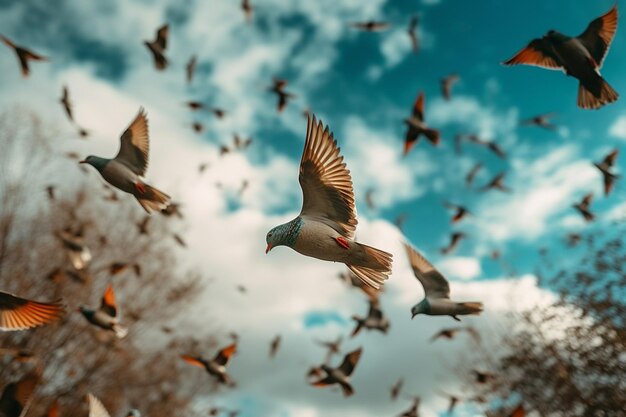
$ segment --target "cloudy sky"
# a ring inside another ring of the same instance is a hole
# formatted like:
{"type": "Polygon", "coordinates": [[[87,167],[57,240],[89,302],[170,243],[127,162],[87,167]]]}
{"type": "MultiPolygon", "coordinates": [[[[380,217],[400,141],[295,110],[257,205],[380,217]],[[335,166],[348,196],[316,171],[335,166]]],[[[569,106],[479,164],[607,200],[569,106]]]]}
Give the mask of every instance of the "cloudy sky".
{"type": "MultiPolygon", "coordinates": [[[[0,48],[0,110],[19,105],[36,110],[58,133],[58,151],[107,156],[117,151],[119,136],[142,105],[150,120],[151,162],[147,178],[182,204],[186,217],[184,227],[189,249],[179,257],[213,280],[195,313],[182,321],[192,329],[208,328],[206,321],[216,322],[223,341],[230,330],[242,334],[240,353],[231,366],[240,388],[223,391],[199,405],[217,404],[243,408],[242,416],[267,415],[289,417],[397,415],[411,404],[409,400],[388,401],[388,387],[403,376],[407,395],[421,395],[424,417],[444,415],[447,404],[437,391],[463,393],[457,372],[459,353],[471,346],[466,339],[430,344],[427,339],[440,328],[456,324],[450,318],[410,317],[409,309],[424,293],[411,273],[400,242],[408,239],[450,278],[454,298],[485,302],[485,314],[464,320],[494,339],[505,329],[504,314],[551,300],[550,288],[538,288],[533,275],[540,247],[563,255],[565,234],[600,228],[625,215],[624,186],[619,182],[610,198],[603,197],[601,176],[591,164],[626,140],[626,114],[623,100],[594,112],[576,108],[577,83],[562,74],[530,67],[508,68],[500,65],[530,40],[553,28],[574,36],[611,7],[613,0],[586,2],[528,0],[524,2],[437,0],[320,0],[316,1],[252,0],[255,10],[253,22],[247,25],[236,0],[128,1],[87,2],[80,0],[45,1],[0,1],[1,34],[50,58],[50,63],[33,63],[31,78],[22,79],[12,50],[0,48]],[[388,335],[363,333],[343,344],[346,351],[363,345],[365,352],[353,378],[356,395],[346,400],[336,390],[320,390],[307,386],[304,375],[309,366],[323,360],[324,352],[312,342],[349,334],[353,325],[351,315],[367,313],[366,299],[336,279],[343,266],[306,258],[284,247],[264,255],[266,231],[298,214],[302,198],[296,176],[306,128],[305,109],[310,109],[333,130],[352,173],[359,215],[358,240],[394,253],[394,272],[380,301],[392,324],[388,335]],[[421,140],[407,157],[402,156],[404,120],[419,90],[426,92],[425,120],[443,133],[438,149],[421,140]],[[156,72],[143,41],[154,39],[156,29],[164,23],[170,24],[167,71],[156,72]],[[453,138],[458,133],[474,133],[497,142],[508,154],[506,161],[473,144],[464,144],[461,154],[455,153],[453,138]],[[298,97],[280,115],[275,110],[275,97],[266,90],[273,76],[289,79],[288,89],[298,97]],[[68,85],[77,122],[91,132],[88,140],[80,140],[58,103],[63,85],[68,85]],[[587,226],[570,206],[590,191],[596,196],[592,206],[599,220],[587,226]],[[557,132],[518,126],[521,119],[553,111],[557,132]],[[478,193],[475,189],[503,170],[512,193],[478,193]],[[371,19],[390,21],[392,27],[383,33],[363,33],[350,28],[347,23],[371,19]],[[192,113],[181,103],[196,99],[229,112],[222,121],[207,113],[192,113]],[[219,145],[231,145],[233,132],[254,139],[248,150],[219,157],[219,145]],[[420,15],[421,52],[414,55],[405,29],[412,14],[420,15]],[[473,216],[452,227],[443,199],[468,206],[473,216]],[[441,98],[439,80],[452,72],[461,75],[450,102],[441,98]],[[453,230],[469,235],[451,255],[440,255],[453,230]],[[283,349],[272,363],[266,360],[269,342],[277,333],[283,336],[283,349]],[[185,84],[184,66],[194,53],[200,62],[192,84],[185,84]],[[465,188],[464,175],[477,162],[484,163],[472,189],[465,188]],[[394,218],[406,214],[403,234],[394,225],[394,218]],[[201,135],[190,128],[194,121],[206,125],[201,135]],[[375,208],[365,205],[365,194],[371,190],[375,208]],[[503,262],[490,260],[491,251],[500,250],[503,262]],[[245,296],[235,290],[240,284],[249,288],[245,296]],[[245,180],[250,184],[239,198],[238,191],[245,180]],[[201,163],[209,164],[202,176],[197,171],[201,163]]],[[[603,75],[618,92],[626,92],[626,45],[619,30],[603,68],[603,75]]],[[[478,415],[479,409],[466,405],[458,415],[478,415]]],[[[97,172],[88,173],[96,185],[97,172]]]]}

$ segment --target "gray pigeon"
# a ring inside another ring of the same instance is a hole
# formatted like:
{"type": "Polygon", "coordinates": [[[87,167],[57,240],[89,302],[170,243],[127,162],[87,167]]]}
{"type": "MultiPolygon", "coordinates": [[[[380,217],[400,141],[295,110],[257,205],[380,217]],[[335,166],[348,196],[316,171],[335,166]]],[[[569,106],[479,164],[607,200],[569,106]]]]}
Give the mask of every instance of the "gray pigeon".
{"type": "Polygon", "coordinates": [[[367,284],[378,289],[391,272],[392,254],[355,242],[354,237],[357,223],[354,194],[351,177],[332,133],[313,117],[308,119],[306,142],[300,166],[299,180],[303,193],[303,205],[299,216],[287,223],[275,227],[267,233],[266,240],[267,244],[266,253],[276,246],[289,246],[301,254],[323,260],[345,263],[352,272],[367,284]]]}
{"type": "Polygon", "coordinates": [[[355,392],[349,382],[350,376],[353,372],[360,358],[362,351],[363,350],[360,348],[346,355],[341,365],[337,368],[332,368],[328,365],[324,364],[319,367],[326,373],[325,377],[311,383],[311,385],[318,387],[322,387],[335,384],[339,384],[343,391],[344,396],[349,397],[355,392]]]}
{"type": "Polygon", "coordinates": [[[356,321],[356,326],[351,335],[353,337],[357,335],[363,327],[364,328],[370,330],[377,330],[385,334],[386,334],[390,326],[389,319],[385,317],[377,301],[369,301],[369,309],[367,317],[352,316],[352,320],[356,321]]]}
{"type": "Polygon", "coordinates": [[[122,135],[120,148],[118,154],[112,159],[103,158],[91,155],[79,163],[86,163],[96,168],[107,182],[117,188],[134,196],[147,212],[164,210],[170,203],[170,196],[143,182],[142,178],[145,174],[148,166],[149,148],[148,123],[144,109],[140,108],[138,115],[122,135]]]}
{"type": "Polygon", "coordinates": [[[231,386],[235,385],[228,374],[226,368],[231,358],[236,352],[238,344],[234,343],[220,350],[215,357],[211,360],[196,356],[185,355],[181,355],[181,359],[190,364],[196,366],[203,368],[211,375],[217,378],[218,382],[225,385],[231,386]]]}
{"type": "Polygon", "coordinates": [[[87,320],[90,323],[105,330],[108,330],[114,332],[117,338],[123,338],[128,334],[128,329],[120,325],[118,315],[114,292],[112,286],[109,284],[106,289],[101,302],[101,306],[97,310],[84,306],[80,306],[79,310],[87,320]]]}
{"type": "Polygon", "coordinates": [[[434,315],[448,315],[459,322],[458,315],[480,314],[484,308],[481,302],[455,302],[450,299],[450,292],[449,283],[445,277],[438,271],[418,252],[409,244],[405,243],[405,247],[413,272],[424,288],[425,298],[411,308],[412,318],[419,314],[434,315]]]}

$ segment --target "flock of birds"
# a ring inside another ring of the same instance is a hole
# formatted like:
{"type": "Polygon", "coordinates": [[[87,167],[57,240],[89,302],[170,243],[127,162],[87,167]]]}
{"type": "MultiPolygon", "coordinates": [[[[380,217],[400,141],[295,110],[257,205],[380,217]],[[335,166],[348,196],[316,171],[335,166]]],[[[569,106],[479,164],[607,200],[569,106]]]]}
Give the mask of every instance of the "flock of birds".
{"type": "MultiPolygon", "coordinates": [[[[287,246],[304,255],[322,260],[344,263],[350,271],[342,275],[342,279],[364,291],[369,301],[369,311],[366,317],[354,316],[355,326],[351,336],[355,336],[365,329],[387,332],[389,323],[378,303],[379,290],[392,271],[392,254],[355,241],[357,221],[352,180],[331,129],[306,109],[307,125],[306,138],[299,171],[299,181],[303,195],[302,210],[296,218],[269,231],[266,236],[266,253],[279,246],[287,246]]],[[[533,40],[504,65],[522,64],[562,70],[579,81],[578,106],[587,109],[598,108],[616,100],[618,95],[601,76],[599,72],[617,27],[617,5],[592,22],[580,36],[570,37],[551,30],[544,37],[533,40]]],[[[112,158],[89,156],[80,162],[96,169],[109,185],[134,197],[146,212],[175,212],[177,208],[168,195],[144,182],[149,160],[148,118],[141,108],[121,137],[119,152],[112,158]]],[[[411,308],[412,318],[419,314],[449,316],[456,320],[462,315],[478,315],[484,310],[481,302],[458,302],[451,299],[449,281],[419,252],[407,241],[404,247],[415,276],[424,288],[425,297],[411,308]]],[[[40,302],[0,291],[0,331],[18,331],[52,323],[64,315],[62,302],[40,302]]],[[[320,342],[327,350],[325,362],[309,371],[310,384],[317,387],[339,386],[346,397],[355,393],[349,379],[361,358],[361,347],[347,354],[337,367],[330,366],[331,357],[341,352],[339,340],[320,342]]],[[[120,320],[113,287],[109,284],[98,307],[81,306],[79,310],[89,324],[122,338],[129,333],[120,320]]],[[[36,372],[6,386],[0,398],[0,416],[19,417],[25,415],[41,376],[36,372]]],[[[416,145],[422,135],[435,147],[440,141],[440,131],[426,124],[424,110],[425,95],[420,91],[407,120],[404,147],[405,156],[416,145]]],[[[235,386],[226,369],[237,349],[237,342],[220,349],[212,359],[188,355],[180,356],[186,363],[202,368],[220,384],[235,386]]],[[[77,272],[85,269],[92,257],[80,234],[63,231],[57,234],[77,272]]],[[[168,25],[157,30],[156,40],[144,42],[152,55],[156,70],[165,70],[169,62],[165,54],[168,40],[168,25]]],[[[23,76],[29,76],[31,61],[44,61],[48,59],[0,35],[0,40],[15,51],[23,76]]],[[[609,195],[618,176],[613,170],[618,153],[616,148],[601,161],[594,164],[603,176],[605,194],[609,195]]],[[[464,141],[485,147],[502,159],[507,156],[496,142],[484,140],[475,135],[456,135],[455,146],[458,151],[464,141]]],[[[282,111],[295,96],[286,90],[287,81],[275,78],[268,90],[277,95],[277,112],[282,111]]],[[[475,341],[480,339],[474,327],[453,327],[440,330],[432,339],[451,339],[461,332],[467,332],[475,341]]],[[[590,208],[593,196],[591,192],[573,206],[588,222],[595,218],[590,208]]],[[[503,171],[478,190],[509,192],[503,171]]],[[[459,222],[472,213],[466,207],[446,201],[444,206],[452,211],[451,223],[459,222]]],[[[526,120],[521,123],[555,131],[550,113],[526,120]]],[[[90,417],[108,417],[108,413],[98,398],[88,394],[90,417]]],[[[373,32],[386,30],[390,23],[370,21],[350,24],[356,29],[373,32]]],[[[451,74],[441,80],[442,96],[449,101],[459,74],[451,74]]],[[[185,104],[192,110],[208,110],[220,119],[227,114],[223,109],[207,106],[202,102],[190,101],[185,104]]],[[[407,30],[414,52],[421,48],[417,33],[418,19],[413,17],[407,30]]],[[[461,231],[451,234],[450,244],[440,250],[444,254],[451,253],[465,236],[461,231]]],[[[64,86],[61,102],[70,121],[74,121],[68,89],[64,86]]],[[[192,82],[197,62],[195,55],[186,65],[186,81],[192,82]]],[[[476,383],[487,383],[496,376],[474,369],[476,383]]],[[[401,416],[414,417],[418,416],[419,398],[415,398],[411,407],[401,416]]],[[[479,162],[465,176],[469,187],[482,166],[479,162]]],[[[252,142],[236,136],[232,149],[245,149],[252,142]]],[[[249,1],[243,0],[241,7],[248,21],[252,18],[253,8],[249,1]]],[[[404,381],[400,379],[391,389],[391,399],[397,399],[404,381]]],[[[279,335],[270,344],[270,358],[278,352],[281,340],[279,335]]],[[[217,415],[223,411],[233,417],[238,411],[212,408],[208,415],[217,415]]],[[[525,413],[522,405],[511,411],[511,416],[522,417],[525,413]]],[[[451,413],[460,400],[458,396],[449,395],[451,413]]],[[[197,132],[203,132],[203,126],[196,122],[192,127],[197,132]]],[[[112,273],[129,265],[120,265],[111,268],[112,273]]],[[[89,132],[79,127],[80,136],[87,136],[89,132]]],[[[127,416],[138,416],[138,410],[131,410],[127,416]]],[[[51,410],[48,416],[57,416],[58,410],[51,410]]],[[[229,152],[229,147],[223,146],[221,153],[229,152]]]]}

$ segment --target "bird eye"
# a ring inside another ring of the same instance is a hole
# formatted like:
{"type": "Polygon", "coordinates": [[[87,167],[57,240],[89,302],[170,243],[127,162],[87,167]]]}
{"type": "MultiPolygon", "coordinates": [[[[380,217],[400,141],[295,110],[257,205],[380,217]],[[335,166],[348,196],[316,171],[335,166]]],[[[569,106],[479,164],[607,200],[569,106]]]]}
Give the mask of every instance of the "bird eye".
{"type": "Polygon", "coordinates": [[[268,233],[267,237],[270,238],[272,237],[272,233],[268,233]]]}

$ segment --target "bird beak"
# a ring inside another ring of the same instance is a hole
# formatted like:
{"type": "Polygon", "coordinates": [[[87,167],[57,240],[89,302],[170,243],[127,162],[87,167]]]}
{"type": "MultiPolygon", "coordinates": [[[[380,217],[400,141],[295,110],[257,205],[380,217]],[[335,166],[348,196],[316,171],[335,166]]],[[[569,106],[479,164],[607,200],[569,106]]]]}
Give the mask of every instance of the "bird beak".
{"type": "Polygon", "coordinates": [[[272,244],[270,243],[269,242],[265,251],[266,255],[270,250],[271,252],[272,246],[272,244]]]}
{"type": "Polygon", "coordinates": [[[412,313],[411,319],[413,320],[417,314],[418,313],[412,313]]]}
{"type": "Polygon", "coordinates": [[[80,163],[78,164],[84,164],[88,162],[86,160],[82,160],[78,162],[80,163]]]}

